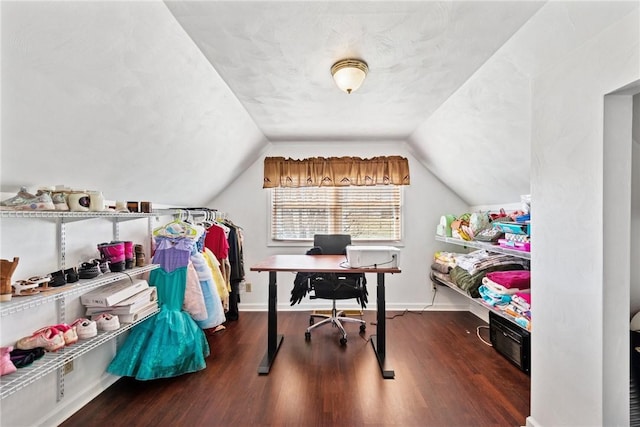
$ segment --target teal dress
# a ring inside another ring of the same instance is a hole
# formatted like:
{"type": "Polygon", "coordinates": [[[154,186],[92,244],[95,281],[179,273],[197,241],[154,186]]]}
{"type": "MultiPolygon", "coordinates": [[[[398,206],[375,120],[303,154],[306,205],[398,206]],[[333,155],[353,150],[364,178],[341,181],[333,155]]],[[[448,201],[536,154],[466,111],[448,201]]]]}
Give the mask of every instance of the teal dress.
{"type": "MultiPolygon", "coordinates": [[[[134,327],[108,367],[106,371],[114,375],[134,377],[139,380],[147,380],[172,377],[201,370],[206,368],[205,358],[209,355],[210,350],[205,334],[187,312],[182,311],[187,275],[187,265],[178,267],[174,264],[170,273],[161,268],[151,271],[149,278],[149,285],[157,287],[160,309],[159,313],[134,327]]],[[[165,248],[162,244],[158,245],[154,262],[169,259],[183,258],[181,253],[175,252],[187,249],[188,244],[180,244],[165,248]],[[163,249],[168,251],[159,254],[163,249]]]]}

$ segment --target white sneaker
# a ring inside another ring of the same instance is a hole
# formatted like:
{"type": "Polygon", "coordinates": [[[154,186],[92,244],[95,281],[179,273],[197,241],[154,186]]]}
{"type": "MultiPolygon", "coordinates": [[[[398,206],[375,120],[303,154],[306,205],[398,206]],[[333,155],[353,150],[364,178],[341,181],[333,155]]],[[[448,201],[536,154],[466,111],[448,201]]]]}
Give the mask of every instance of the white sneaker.
{"type": "Polygon", "coordinates": [[[93,337],[97,335],[97,325],[95,321],[84,318],[80,318],[73,322],[70,326],[76,330],[77,335],[79,339],[87,339],[93,337]]]}
{"type": "Polygon", "coordinates": [[[118,316],[107,313],[103,313],[96,316],[92,316],[92,319],[95,320],[98,329],[104,331],[112,331],[116,330],[120,328],[120,324],[118,316]]]}

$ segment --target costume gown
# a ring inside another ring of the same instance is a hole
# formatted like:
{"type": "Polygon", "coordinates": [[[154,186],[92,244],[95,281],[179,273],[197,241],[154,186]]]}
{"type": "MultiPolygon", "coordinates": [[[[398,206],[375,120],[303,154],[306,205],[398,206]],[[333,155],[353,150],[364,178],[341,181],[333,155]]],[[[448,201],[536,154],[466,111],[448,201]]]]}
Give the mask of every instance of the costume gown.
{"type": "Polygon", "coordinates": [[[213,328],[225,322],[226,320],[221,300],[214,282],[212,273],[206,260],[202,254],[198,252],[193,252],[191,258],[192,262],[198,275],[208,315],[206,319],[196,322],[203,329],[213,328]]]}
{"type": "Polygon", "coordinates": [[[139,380],[147,380],[172,377],[204,369],[206,365],[205,359],[209,354],[210,350],[204,333],[188,313],[182,311],[186,283],[187,267],[194,241],[188,238],[167,238],[156,236],[156,252],[152,262],[160,264],[161,268],[150,271],[149,284],[157,288],[160,310],[158,314],[142,322],[134,327],[106,370],[113,375],[134,377],[139,380]]]}

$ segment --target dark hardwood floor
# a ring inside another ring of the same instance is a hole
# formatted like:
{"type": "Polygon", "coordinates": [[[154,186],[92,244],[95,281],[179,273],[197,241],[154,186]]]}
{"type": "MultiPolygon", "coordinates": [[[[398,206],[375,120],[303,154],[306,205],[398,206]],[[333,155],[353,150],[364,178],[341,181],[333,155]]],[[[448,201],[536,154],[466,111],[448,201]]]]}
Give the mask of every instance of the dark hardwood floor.
{"type": "MultiPolygon", "coordinates": [[[[205,370],[176,378],[143,382],[124,377],[63,423],[62,427],[93,426],[365,426],[523,426],[530,410],[530,378],[510,363],[492,348],[482,343],[476,335],[476,326],[486,324],[469,312],[427,312],[419,313],[387,313],[387,358],[395,372],[395,379],[384,381],[368,339],[376,327],[370,323],[364,336],[358,336],[358,325],[348,324],[349,341],[345,347],[340,347],[338,330],[328,326],[313,330],[311,342],[305,342],[304,331],[308,323],[308,312],[279,312],[277,329],[286,336],[269,375],[258,376],[257,368],[266,348],[267,312],[241,312],[239,320],[227,323],[227,329],[209,337],[211,351],[205,370]]],[[[368,322],[375,322],[375,311],[366,311],[364,317],[368,322]]],[[[480,329],[480,335],[488,341],[488,329],[480,329]]]]}

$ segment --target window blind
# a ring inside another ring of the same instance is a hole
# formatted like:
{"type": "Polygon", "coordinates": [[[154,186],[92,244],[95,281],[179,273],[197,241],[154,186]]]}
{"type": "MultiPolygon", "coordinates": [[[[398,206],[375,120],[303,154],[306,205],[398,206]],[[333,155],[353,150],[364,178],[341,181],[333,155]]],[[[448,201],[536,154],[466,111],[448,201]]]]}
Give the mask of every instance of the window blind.
{"type": "Polygon", "coordinates": [[[401,187],[393,185],[379,186],[319,187],[300,187],[296,188],[280,187],[271,189],[271,239],[276,240],[313,240],[314,234],[351,234],[352,240],[399,241],[402,236],[401,224],[402,206],[401,187]]]}

